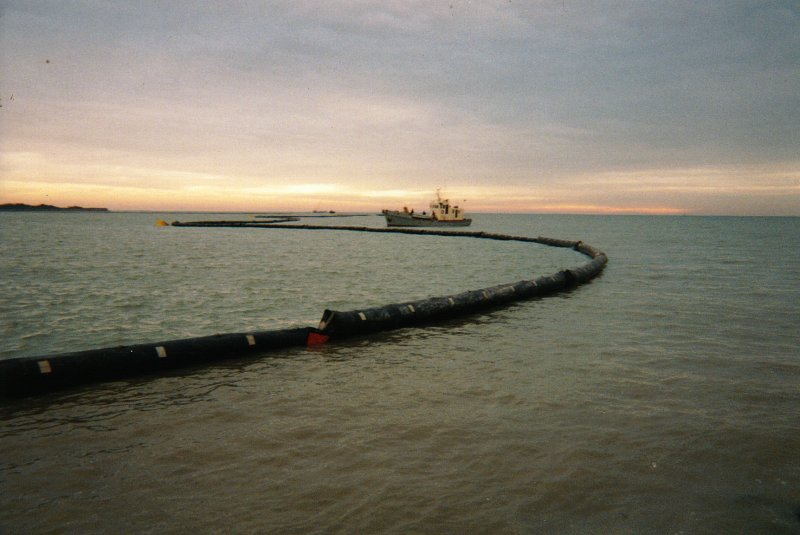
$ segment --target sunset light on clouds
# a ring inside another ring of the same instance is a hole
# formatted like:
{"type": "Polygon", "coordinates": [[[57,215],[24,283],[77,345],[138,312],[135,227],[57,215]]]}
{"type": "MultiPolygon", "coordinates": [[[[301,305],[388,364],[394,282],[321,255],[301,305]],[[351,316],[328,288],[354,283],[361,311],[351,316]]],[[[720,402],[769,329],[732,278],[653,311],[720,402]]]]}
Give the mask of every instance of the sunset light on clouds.
{"type": "Polygon", "coordinates": [[[105,206],[113,210],[262,211],[328,209],[358,212],[425,204],[439,186],[471,211],[502,212],[800,215],[800,8],[796,2],[576,2],[572,1],[326,2],[86,2],[0,2],[0,203],[105,206]]]}

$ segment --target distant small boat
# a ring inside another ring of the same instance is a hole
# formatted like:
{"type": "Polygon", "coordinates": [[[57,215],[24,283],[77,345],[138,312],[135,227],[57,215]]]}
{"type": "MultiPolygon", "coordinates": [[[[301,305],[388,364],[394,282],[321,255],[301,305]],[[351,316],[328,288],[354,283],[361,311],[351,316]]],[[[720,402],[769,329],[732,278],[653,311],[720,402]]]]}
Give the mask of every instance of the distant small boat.
{"type": "Polygon", "coordinates": [[[465,217],[463,209],[456,205],[451,205],[449,199],[442,199],[438,188],[435,194],[437,198],[430,203],[430,215],[424,211],[420,214],[416,214],[413,209],[409,211],[407,207],[403,207],[403,211],[383,210],[382,213],[386,220],[388,227],[436,227],[469,226],[473,220],[465,217]]]}

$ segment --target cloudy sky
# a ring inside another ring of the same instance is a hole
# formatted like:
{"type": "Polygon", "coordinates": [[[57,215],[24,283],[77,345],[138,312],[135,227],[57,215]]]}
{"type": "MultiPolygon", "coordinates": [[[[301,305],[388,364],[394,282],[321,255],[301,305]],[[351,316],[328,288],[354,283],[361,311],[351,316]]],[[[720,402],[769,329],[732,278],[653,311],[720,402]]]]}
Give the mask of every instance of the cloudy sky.
{"type": "Polygon", "coordinates": [[[800,215],[800,5],[795,1],[650,1],[502,0],[257,1],[193,2],[183,1],[0,1],[0,201],[107,207],[114,209],[267,211],[290,209],[376,210],[407,205],[422,207],[439,186],[470,210],[528,212],[800,215]]]}

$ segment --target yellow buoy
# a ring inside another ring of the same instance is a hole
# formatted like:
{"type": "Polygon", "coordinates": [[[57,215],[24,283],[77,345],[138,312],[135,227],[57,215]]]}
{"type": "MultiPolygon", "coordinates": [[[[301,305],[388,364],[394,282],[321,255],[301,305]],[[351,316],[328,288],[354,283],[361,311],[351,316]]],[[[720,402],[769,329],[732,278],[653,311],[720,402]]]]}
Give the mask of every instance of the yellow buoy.
{"type": "Polygon", "coordinates": [[[156,226],[162,227],[169,226],[169,223],[168,223],[162,219],[157,219],[156,224],[156,226]]]}

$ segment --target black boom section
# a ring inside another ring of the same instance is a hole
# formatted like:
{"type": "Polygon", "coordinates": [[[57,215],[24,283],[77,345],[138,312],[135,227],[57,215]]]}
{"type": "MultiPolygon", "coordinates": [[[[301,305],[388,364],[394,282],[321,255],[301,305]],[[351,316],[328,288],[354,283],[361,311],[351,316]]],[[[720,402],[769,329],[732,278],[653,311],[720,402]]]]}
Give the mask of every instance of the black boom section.
{"type": "Polygon", "coordinates": [[[98,349],[35,357],[25,357],[0,360],[0,397],[26,396],[82,384],[114,380],[249,355],[258,356],[271,351],[322,343],[331,340],[418,325],[424,325],[501,306],[520,300],[546,296],[588,282],[603,270],[608,260],[604,253],[585,243],[541,237],[534,238],[469,231],[460,231],[286,224],[297,219],[288,217],[265,221],[225,221],[173,222],[175,227],[226,227],[394,233],[527,242],[572,249],[592,259],[588,263],[560,271],[552,275],[479,289],[451,295],[348,311],[325,310],[318,328],[306,327],[246,333],[234,333],[98,349]]]}

